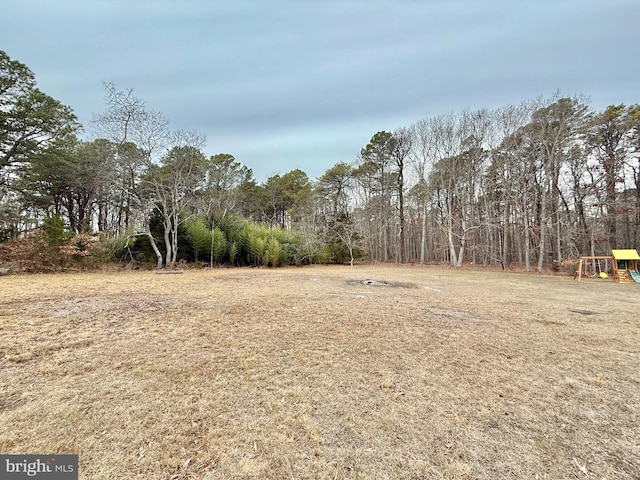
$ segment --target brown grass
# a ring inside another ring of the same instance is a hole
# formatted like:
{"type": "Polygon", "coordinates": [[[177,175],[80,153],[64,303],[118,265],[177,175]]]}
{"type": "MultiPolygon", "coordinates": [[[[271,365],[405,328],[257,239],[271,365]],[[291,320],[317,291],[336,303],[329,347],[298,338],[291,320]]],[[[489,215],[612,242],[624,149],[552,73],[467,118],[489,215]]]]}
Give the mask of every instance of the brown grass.
{"type": "Polygon", "coordinates": [[[577,282],[565,277],[413,267],[361,266],[292,268],[187,271],[182,275],[157,275],[147,272],[42,275],[0,277],[0,453],[79,453],[81,479],[604,479],[634,479],[640,470],[640,287],[599,280],[577,282]],[[388,281],[392,286],[378,285],[364,280],[388,281]]]}

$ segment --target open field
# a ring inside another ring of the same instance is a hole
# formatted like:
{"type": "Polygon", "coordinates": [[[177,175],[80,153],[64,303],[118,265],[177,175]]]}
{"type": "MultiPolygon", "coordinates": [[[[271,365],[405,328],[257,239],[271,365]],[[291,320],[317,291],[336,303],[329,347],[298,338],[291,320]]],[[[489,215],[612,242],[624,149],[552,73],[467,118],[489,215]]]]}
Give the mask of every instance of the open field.
{"type": "Polygon", "coordinates": [[[81,479],[636,479],[640,477],[640,287],[603,280],[574,281],[569,277],[416,267],[358,266],[278,269],[228,269],[187,271],[182,275],[157,275],[152,272],[94,273],[0,277],[0,453],[79,453],[81,479]],[[392,285],[369,284],[368,279],[384,281],[392,285]]]}

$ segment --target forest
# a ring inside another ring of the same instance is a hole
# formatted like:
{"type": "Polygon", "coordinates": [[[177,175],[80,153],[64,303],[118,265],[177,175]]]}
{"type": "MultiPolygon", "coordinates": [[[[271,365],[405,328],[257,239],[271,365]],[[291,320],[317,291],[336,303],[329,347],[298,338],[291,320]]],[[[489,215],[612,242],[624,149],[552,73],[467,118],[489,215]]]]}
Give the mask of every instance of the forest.
{"type": "Polygon", "coordinates": [[[426,118],[392,131],[378,131],[354,156],[327,169],[319,178],[311,179],[300,169],[272,176],[260,184],[251,171],[230,153],[204,155],[205,137],[199,132],[171,130],[166,116],[151,109],[131,90],[118,90],[114,84],[105,84],[105,110],[95,114],[90,126],[95,135],[88,140],[72,109],[39,90],[32,70],[0,50],[0,267],[20,271],[94,267],[116,261],[132,267],[175,268],[178,264],[276,266],[363,261],[452,265],[458,267],[468,264],[538,271],[560,268],[583,255],[608,255],[613,248],[640,248],[640,106],[612,105],[599,112],[590,108],[588,97],[558,93],[495,109],[465,110],[426,118]]]}

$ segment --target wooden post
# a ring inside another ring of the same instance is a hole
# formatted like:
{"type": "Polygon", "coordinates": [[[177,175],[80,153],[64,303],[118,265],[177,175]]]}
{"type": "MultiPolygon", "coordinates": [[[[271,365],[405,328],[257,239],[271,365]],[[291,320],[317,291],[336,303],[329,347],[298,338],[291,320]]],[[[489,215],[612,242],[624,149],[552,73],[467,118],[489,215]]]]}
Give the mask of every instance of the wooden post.
{"type": "Polygon", "coordinates": [[[578,280],[580,283],[582,270],[583,259],[581,258],[579,259],[578,272],[578,280]]]}

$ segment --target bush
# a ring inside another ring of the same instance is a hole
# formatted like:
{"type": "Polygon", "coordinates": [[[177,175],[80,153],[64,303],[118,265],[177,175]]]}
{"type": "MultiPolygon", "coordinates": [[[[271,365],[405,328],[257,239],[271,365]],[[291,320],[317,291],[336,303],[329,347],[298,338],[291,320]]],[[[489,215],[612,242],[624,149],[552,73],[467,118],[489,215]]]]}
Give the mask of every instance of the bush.
{"type": "Polygon", "coordinates": [[[39,231],[30,233],[27,237],[16,238],[12,238],[5,242],[0,244],[0,264],[9,266],[12,270],[19,271],[39,271],[43,269],[43,253],[46,246],[42,233],[39,231]]]}
{"type": "Polygon", "coordinates": [[[95,268],[106,260],[110,260],[107,250],[96,237],[85,233],[75,235],[66,241],[62,235],[66,236],[66,230],[59,228],[60,224],[54,221],[47,229],[32,232],[25,237],[15,238],[0,244],[0,263],[11,266],[12,270],[20,272],[33,272],[57,270],[61,268],[95,268]],[[65,243],[59,244],[60,240],[65,243]]]}
{"type": "Polygon", "coordinates": [[[238,236],[238,252],[240,259],[245,258],[248,265],[273,267],[298,264],[299,253],[303,244],[301,235],[295,232],[279,228],[275,228],[271,229],[265,226],[253,224],[249,222],[245,222],[238,236]]]}
{"type": "Polygon", "coordinates": [[[59,246],[58,250],[63,261],[63,266],[71,266],[78,267],[82,269],[89,268],[95,268],[100,264],[103,257],[105,249],[95,236],[84,233],[73,235],[67,244],[59,246]]]}
{"type": "Polygon", "coordinates": [[[216,227],[213,232],[213,255],[214,261],[218,264],[222,264],[227,256],[227,240],[225,234],[220,228],[216,227]]]}
{"type": "Polygon", "coordinates": [[[184,226],[185,234],[187,242],[190,244],[190,248],[193,252],[193,262],[204,261],[208,262],[210,260],[212,239],[211,236],[211,232],[207,225],[205,220],[201,218],[196,218],[185,221],[184,226]]]}

